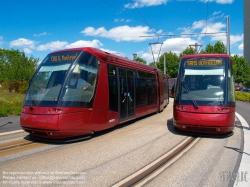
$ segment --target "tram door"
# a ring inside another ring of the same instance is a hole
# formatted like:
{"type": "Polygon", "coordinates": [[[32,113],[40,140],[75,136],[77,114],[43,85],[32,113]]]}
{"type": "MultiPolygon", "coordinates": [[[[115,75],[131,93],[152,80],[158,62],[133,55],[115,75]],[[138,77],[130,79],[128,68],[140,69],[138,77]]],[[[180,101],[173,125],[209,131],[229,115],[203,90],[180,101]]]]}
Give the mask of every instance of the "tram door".
{"type": "Polygon", "coordinates": [[[124,121],[131,118],[135,116],[135,103],[134,94],[135,96],[134,87],[134,80],[133,71],[119,68],[119,113],[120,121],[124,121]]]}

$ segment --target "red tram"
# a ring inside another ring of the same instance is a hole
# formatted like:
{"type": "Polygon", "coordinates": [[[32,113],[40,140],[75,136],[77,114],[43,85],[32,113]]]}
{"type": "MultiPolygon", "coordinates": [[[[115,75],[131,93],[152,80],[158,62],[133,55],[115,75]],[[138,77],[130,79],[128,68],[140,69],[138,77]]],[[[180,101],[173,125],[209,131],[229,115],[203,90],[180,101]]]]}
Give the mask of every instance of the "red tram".
{"type": "Polygon", "coordinates": [[[137,62],[102,51],[98,49],[86,47],[87,48],[78,48],[56,51],[49,54],[46,57],[41,63],[31,80],[24,102],[20,120],[21,127],[26,131],[35,136],[50,139],[55,139],[85,135],[100,131],[142,116],[161,111],[166,107],[169,102],[168,87],[167,77],[157,69],[141,63],[137,62]]]}
{"type": "Polygon", "coordinates": [[[183,56],[180,62],[176,87],[173,109],[173,121],[176,128],[185,131],[212,134],[224,134],[233,131],[235,119],[235,103],[234,80],[232,68],[232,62],[229,56],[225,54],[198,54],[192,55],[183,56]]]}
{"type": "Polygon", "coordinates": [[[178,78],[170,78],[168,79],[169,87],[169,97],[174,97],[175,90],[175,86],[177,79],[178,78]]]}

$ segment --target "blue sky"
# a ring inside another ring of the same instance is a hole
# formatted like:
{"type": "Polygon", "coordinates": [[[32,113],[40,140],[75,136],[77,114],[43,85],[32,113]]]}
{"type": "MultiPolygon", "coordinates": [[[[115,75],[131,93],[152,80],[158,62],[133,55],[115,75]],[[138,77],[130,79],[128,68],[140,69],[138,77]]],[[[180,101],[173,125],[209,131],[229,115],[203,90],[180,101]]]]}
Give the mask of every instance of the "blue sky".
{"type": "Polygon", "coordinates": [[[197,43],[203,46],[203,50],[208,43],[213,44],[218,41],[222,41],[226,45],[226,25],[226,20],[225,16],[230,16],[230,42],[231,54],[243,55],[243,25],[244,21],[243,12],[243,0],[88,0],[61,0],[59,1],[47,0],[40,1],[36,0],[0,0],[1,4],[0,19],[0,48],[9,49],[18,49],[25,52],[27,56],[32,56],[41,60],[50,52],[61,49],[77,47],[93,47],[128,58],[133,59],[133,52],[148,62],[153,62],[152,50],[156,59],[159,53],[172,51],[178,54],[190,45],[197,43]],[[211,35],[179,35],[191,33],[218,33],[211,35]],[[155,42],[159,42],[164,44],[153,44],[155,42]],[[146,36],[157,36],[159,37],[143,37],[146,36]],[[176,36],[169,36],[171,34],[176,36]]]}

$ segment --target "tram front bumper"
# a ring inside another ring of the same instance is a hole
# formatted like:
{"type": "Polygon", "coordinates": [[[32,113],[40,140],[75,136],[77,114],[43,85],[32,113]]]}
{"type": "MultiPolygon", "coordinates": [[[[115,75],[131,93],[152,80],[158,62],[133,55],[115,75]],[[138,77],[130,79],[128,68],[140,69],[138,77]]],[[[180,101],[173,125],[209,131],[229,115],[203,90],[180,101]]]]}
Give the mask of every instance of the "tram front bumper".
{"type": "Polygon", "coordinates": [[[174,111],[173,123],[176,128],[183,131],[193,132],[211,134],[222,134],[233,131],[234,127],[235,118],[235,114],[234,112],[226,113],[219,113],[221,114],[215,113],[194,113],[190,112],[174,111]]]}

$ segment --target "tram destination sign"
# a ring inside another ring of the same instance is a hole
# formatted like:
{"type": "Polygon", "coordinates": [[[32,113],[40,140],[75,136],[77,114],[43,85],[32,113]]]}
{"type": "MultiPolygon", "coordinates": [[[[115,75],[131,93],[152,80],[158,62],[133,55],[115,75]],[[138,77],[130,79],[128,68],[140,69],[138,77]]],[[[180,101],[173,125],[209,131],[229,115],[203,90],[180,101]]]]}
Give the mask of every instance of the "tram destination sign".
{"type": "Polygon", "coordinates": [[[62,54],[58,53],[60,54],[55,54],[51,55],[50,59],[51,61],[51,62],[66,61],[70,61],[74,60],[73,61],[77,58],[78,54],[62,54]]]}
{"type": "Polygon", "coordinates": [[[186,63],[187,66],[219,66],[223,65],[223,63],[222,59],[207,59],[195,60],[191,59],[193,60],[188,60],[186,63]]]}

